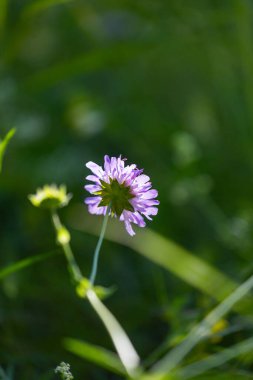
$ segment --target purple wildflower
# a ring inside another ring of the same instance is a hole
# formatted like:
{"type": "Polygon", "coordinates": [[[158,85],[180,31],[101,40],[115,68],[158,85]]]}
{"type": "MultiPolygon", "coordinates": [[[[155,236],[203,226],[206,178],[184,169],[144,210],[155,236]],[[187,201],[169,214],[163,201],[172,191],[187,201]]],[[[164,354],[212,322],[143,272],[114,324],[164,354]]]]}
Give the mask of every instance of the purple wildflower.
{"type": "Polygon", "coordinates": [[[109,214],[118,217],[120,221],[124,221],[127,232],[132,236],[136,233],[132,229],[131,222],[141,227],[145,227],[145,222],[143,216],[152,221],[151,216],[156,215],[158,211],[156,206],[160,203],[156,198],[158,194],[157,190],[152,189],[152,185],[148,176],[143,174],[143,169],[139,170],[135,164],[125,166],[126,159],[106,156],[104,158],[104,169],[95,163],[90,161],[85,165],[94,173],[85,178],[94,183],[87,185],[84,188],[94,196],[85,199],[85,202],[88,206],[88,211],[92,214],[106,214],[108,207],[110,207],[109,214]]]}

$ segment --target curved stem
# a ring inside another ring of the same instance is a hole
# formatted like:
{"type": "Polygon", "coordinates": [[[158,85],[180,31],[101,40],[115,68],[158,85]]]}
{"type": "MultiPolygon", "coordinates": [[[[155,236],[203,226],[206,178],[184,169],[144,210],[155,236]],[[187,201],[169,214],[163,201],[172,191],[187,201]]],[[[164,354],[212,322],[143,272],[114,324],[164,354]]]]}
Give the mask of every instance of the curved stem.
{"type": "Polygon", "coordinates": [[[95,281],[97,270],[99,255],[101,247],[104,237],[108,221],[110,209],[110,206],[108,206],[106,214],[103,221],[101,230],[99,238],[95,251],[93,261],[92,268],[89,280],[92,286],[93,286],[95,281]]]}
{"type": "MultiPolygon", "coordinates": [[[[76,282],[79,282],[83,277],[78,265],[73,254],[71,247],[69,243],[65,243],[60,245],[62,246],[62,247],[69,266],[69,270],[73,278],[76,282]]],[[[52,209],[52,219],[56,232],[58,232],[62,227],[62,225],[58,215],[56,211],[52,209]]]]}
{"type": "Polygon", "coordinates": [[[110,311],[100,300],[92,288],[87,291],[87,297],[91,305],[98,315],[102,321],[110,336],[118,354],[120,359],[126,370],[129,375],[133,378],[137,375],[141,368],[139,368],[140,359],[129,338],[122,327],[114,316],[110,311]]]}

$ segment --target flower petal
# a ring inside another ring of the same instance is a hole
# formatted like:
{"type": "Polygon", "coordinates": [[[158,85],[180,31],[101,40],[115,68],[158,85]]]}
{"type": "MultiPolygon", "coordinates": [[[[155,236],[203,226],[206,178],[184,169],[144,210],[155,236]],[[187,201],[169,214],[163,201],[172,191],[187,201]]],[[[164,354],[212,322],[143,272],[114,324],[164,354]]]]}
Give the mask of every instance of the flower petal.
{"type": "Polygon", "coordinates": [[[143,199],[142,201],[144,206],[145,205],[147,207],[153,206],[155,205],[159,205],[160,202],[158,200],[154,199],[143,199]]]}
{"type": "Polygon", "coordinates": [[[97,183],[99,183],[99,178],[97,176],[93,175],[88,175],[86,178],[86,180],[91,181],[97,183]]]}
{"type": "Polygon", "coordinates": [[[89,197],[85,198],[85,204],[89,205],[93,205],[97,204],[97,206],[100,202],[102,198],[98,196],[94,196],[96,197],[89,197]]]}
{"type": "Polygon", "coordinates": [[[125,220],[124,223],[125,223],[125,227],[130,236],[134,236],[135,234],[134,230],[132,228],[131,223],[127,220],[125,220]]]}
{"type": "Polygon", "coordinates": [[[155,216],[153,215],[157,215],[158,211],[159,210],[155,207],[150,207],[146,209],[144,213],[143,211],[143,214],[147,219],[152,220],[152,217],[151,219],[150,215],[155,216]]]}
{"type": "Polygon", "coordinates": [[[133,222],[139,226],[140,227],[145,227],[146,225],[145,221],[144,220],[144,219],[139,212],[134,212],[136,213],[132,213],[133,222]]]}
{"type": "Polygon", "coordinates": [[[139,175],[137,178],[136,176],[135,182],[140,186],[144,184],[150,180],[150,177],[146,176],[148,175],[143,174],[139,175]]]}
{"type": "Polygon", "coordinates": [[[146,192],[143,193],[142,196],[143,199],[149,199],[156,198],[158,195],[158,191],[154,189],[153,189],[151,190],[150,190],[146,192]]]}
{"type": "Polygon", "coordinates": [[[85,189],[92,194],[100,190],[101,190],[101,186],[97,185],[88,184],[90,185],[85,185],[85,189]]]}
{"type": "Polygon", "coordinates": [[[86,167],[90,169],[93,173],[99,177],[102,177],[104,173],[103,169],[102,168],[102,167],[91,161],[89,161],[86,165],[86,167]]]}
{"type": "Polygon", "coordinates": [[[88,205],[88,211],[92,214],[103,215],[101,214],[105,215],[107,210],[107,207],[99,207],[95,204],[96,205],[88,205]]]}
{"type": "Polygon", "coordinates": [[[104,166],[105,172],[109,172],[110,171],[110,167],[111,161],[108,155],[105,155],[104,158],[104,166]]]}

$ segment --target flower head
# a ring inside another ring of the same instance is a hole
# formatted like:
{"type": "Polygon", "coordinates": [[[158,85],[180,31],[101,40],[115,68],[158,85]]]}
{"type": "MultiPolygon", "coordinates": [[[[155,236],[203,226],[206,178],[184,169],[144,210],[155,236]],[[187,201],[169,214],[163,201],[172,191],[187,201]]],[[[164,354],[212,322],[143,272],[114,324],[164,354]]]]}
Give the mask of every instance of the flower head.
{"type": "Polygon", "coordinates": [[[126,159],[106,156],[104,158],[104,168],[93,162],[89,162],[85,165],[91,170],[93,174],[86,177],[86,179],[94,183],[85,186],[85,189],[94,196],[85,199],[85,203],[88,205],[88,209],[91,214],[105,214],[108,212],[113,216],[118,217],[120,221],[124,222],[127,231],[131,236],[135,234],[130,223],[136,224],[141,227],[145,227],[145,222],[143,216],[150,220],[152,216],[157,214],[158,210],[156,206],[160,203],[156,198],[158,194],[157,190],[152,189],[152,185],[148,176],[143,174],[143,169],[139,170],[135,164],[129,165],[125,165],[126,159]]]}
{"type": "Polygon", "coordinates": [[[60,208],[66,206],[69,202],[72,196],[71,194],[67,194],[65,185],[60,185],[62,186],[58,187],[55,185],[46,185],[42,188],[38,188],[36,194],[32,194],[28,196],[29,199],[34,206],[44,208],[60,208]]]}

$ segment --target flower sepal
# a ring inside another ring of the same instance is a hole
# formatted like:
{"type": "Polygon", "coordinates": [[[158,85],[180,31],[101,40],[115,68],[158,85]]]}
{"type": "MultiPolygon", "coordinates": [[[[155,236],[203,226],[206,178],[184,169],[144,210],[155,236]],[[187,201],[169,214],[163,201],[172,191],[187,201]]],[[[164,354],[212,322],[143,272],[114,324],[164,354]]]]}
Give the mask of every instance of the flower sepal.
{"type": "Polygon", "coordinates": [[[84,276],[81,281],[78,284],[76,288],[77,295],[81,298],[85,299],[87,296],[87,291],[91,289],[95,292],[99,299],[103,300],[103,299],[107,298],[113,294],[116,290],[116,287],[114,286],[108,288],[100,286],[93,286],[89,280],[89,279],[86,278],[84,276]]]}
{"type": "Polygon", "coordinates": [[[95,194],[101,196],[101,200],[98,206],[110,206],[112,215],[120,216],[124,210],[127,210],[133,212],[134,210],[133,206],[129,202],[130,199],[134,198],[134,195],[130,193],[130,187],[125,185],[124,183],[120,184],[116,179],[110,179],[110,184],[100,179],[101,186],[101,190],[96,192],[95,194]]]}

